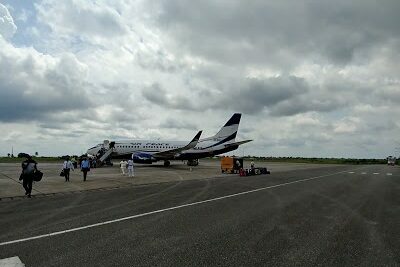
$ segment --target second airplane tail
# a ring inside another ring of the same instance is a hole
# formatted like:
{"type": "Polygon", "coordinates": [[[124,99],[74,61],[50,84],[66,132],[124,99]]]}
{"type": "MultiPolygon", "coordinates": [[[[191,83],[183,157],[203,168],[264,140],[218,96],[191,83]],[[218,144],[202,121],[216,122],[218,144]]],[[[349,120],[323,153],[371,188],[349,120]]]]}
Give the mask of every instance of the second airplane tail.
{"type": "Polygon", "coordinates": [[[219,131],[219,132],[211,138],[215,139],[213,140],[226,142],[230,141],[234,141],[236,137],[241,117],[241,113],[235,113],[228,121],[219,131]]]}

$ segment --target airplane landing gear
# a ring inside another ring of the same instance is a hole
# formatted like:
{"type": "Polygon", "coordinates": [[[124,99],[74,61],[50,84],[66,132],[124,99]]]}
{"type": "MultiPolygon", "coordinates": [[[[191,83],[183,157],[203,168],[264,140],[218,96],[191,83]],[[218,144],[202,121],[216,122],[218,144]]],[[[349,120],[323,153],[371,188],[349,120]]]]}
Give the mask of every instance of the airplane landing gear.
{"type": "Polygon", "coordinates": [[[165,159],[164,164],[165,167],[169,167],[170,165],[170,161],[166,160],[165,159]]]}
{"type": "Polygon", "coordinates": [[[191,159],[193,160],[188,160],[187,163],[188,166],[195,166],[199,165],[199,160],[197,159],[191,159]]]}

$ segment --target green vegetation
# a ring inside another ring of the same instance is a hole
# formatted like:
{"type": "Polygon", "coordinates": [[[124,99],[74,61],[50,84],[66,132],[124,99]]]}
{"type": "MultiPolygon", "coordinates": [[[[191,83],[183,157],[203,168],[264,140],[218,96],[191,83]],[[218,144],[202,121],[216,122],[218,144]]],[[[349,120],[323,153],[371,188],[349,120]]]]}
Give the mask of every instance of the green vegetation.
{"type": "Polygon", "coordinates": [[[300,163],[304,163],[325,164],[387,164],[387,159],[365,159],[343,158],[314,158],[292,157],[256,157],[248,156],[243,158],[246,160],[257,160],[273,162],[277,162],[300,163]]]}
{"type": "MultiPolygon", "coordinates": [[[[257,161],[276,162],[299,163],[325,164],[356,164],[354,165],[361,164],[387,164],[387,159],[365,159],[343,158],[316,158],[294,157],[262,157],[252,156],[248,155],[243,157],[244,160],[249,161],[257,161]]],[[[396,165],[400,165],[400,160],[396,160],[396,165]]],[[[213,159],[219,160],[218,156],[213,159]]]]}
{"type": "MultiPolygon", "coordinates": [[[[63,160],[59,157],[32,157],[35,161],[40,162],[62,162],[63,160]]],[[[19,163],[26,159],[25,158],[11,157],[0,157],[0,163],[19,163]]]]}

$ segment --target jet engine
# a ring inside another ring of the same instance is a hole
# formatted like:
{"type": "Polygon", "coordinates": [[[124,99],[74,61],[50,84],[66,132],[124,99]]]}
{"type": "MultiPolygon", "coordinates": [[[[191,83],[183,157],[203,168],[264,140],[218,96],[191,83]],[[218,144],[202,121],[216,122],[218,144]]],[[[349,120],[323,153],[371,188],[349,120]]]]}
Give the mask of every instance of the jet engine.
{"type": "Polygon", "coordinates": [[[136,163],[151,164],[156,161],[154,157],[150,154],[141,152],[137,153],[134,153],[132,156],[133,161],[136,163]]]}

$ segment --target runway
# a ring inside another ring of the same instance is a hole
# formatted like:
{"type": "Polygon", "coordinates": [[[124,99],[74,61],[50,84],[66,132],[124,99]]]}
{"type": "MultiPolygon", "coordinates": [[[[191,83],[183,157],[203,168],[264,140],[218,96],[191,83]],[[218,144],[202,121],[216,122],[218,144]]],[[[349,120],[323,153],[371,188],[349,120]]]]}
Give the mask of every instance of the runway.
{"type": "Polygon", "coordinates": [[[228,176],[196,180],[185,180],[156,184],[141,185],[114,190],[50,196],[45,198],[25,199],[0,203],[0,259],[16,256],[27,266],[186,266],[223,265],[316,266],[396,266],[400,264],[400,242],[398,226],[400,219],[400,168],[381,165],[366,166],[340,166],[291,169],[269,175],[248,177],[228,176]]]}

